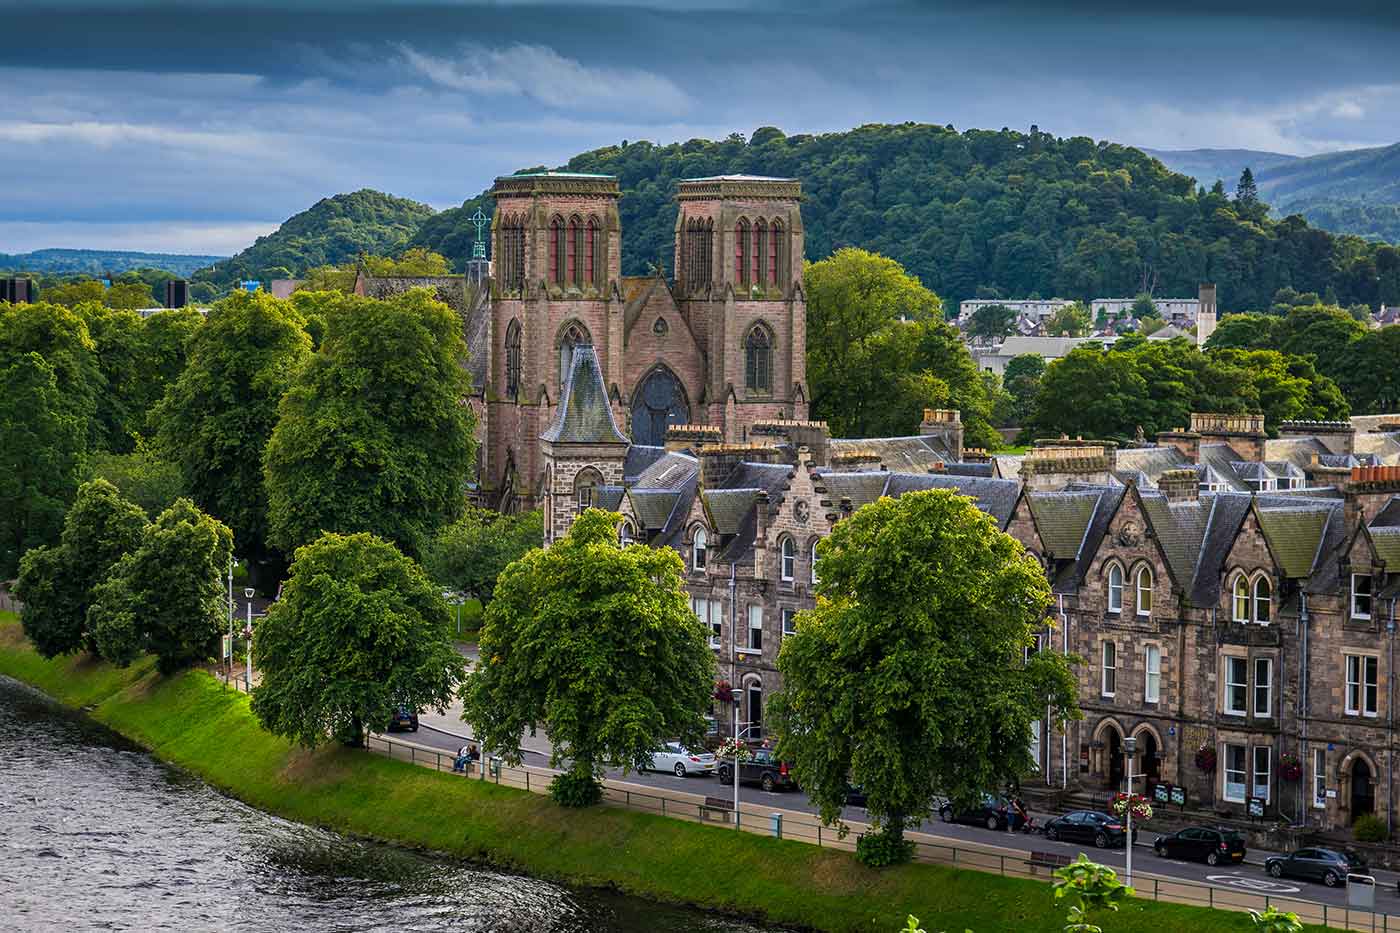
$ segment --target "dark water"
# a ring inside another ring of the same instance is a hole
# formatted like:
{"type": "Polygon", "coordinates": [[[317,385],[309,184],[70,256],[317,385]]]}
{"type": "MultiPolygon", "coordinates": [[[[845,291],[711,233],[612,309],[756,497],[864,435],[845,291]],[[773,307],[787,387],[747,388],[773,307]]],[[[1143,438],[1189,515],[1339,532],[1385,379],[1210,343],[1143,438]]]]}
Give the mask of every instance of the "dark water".
{"type": "Polygon", "coordinates": [[[218,794],[193,777],[167,767],[99,725],[6,678],[0,676],[0,931],[170,930],[185,931],[461,931],[465,933],[635,933],[680,930],[708,933],[759,933],[751,927],[693,912],[664,908],[636,899],[586,892],[367,843],[275,818],[218,794]]]}

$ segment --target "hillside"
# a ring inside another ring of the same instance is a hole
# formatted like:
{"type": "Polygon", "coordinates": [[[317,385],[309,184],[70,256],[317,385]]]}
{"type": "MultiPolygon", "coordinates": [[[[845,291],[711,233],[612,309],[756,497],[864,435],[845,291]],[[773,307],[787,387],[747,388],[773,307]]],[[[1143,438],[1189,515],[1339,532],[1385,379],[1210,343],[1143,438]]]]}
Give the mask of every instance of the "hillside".
{"type": "MultiPolygon", "coordinates": [[[[670,266],[677,179],[723,173],[794,176],[803,182],[807,258],[819,259],[848,244],[892,255],[955,308],[957,300],[979,295],[1083,297],[1137,294],[1154,276],[1158,295],[1194,295],[1200,281],[1218,282],[1223,310],[1264,309],[1281,287],[1333,296],[1342,303],[1400,303],[1400,252],[1332,235],[1300,222],[1270,220],[1262,208],[1239,210],[1228,198],[1198,190],[1192,178],[1174,173],[1138,149],[1084,138],[1058,138],[1042,132],[955,130],[929,124],[869,125],[842,133],[788,136],[772,127],[718,141],[697,140],[662,146],[641,141],[580,154],[560,168],[619,175],[623,192],[624,272],[638,275],[657,262],[670,266]]],[[[460,262],[471,239],[466,218],[479,207],[489,214],[493,204],[483,195],[433,217],[411,240],[460,262]]]]}
{"type": "Polygon", "coordinates": [[[1390,146],[1343,151],[1302,158],[1247,150],[1149,151],[1173,170],[1189,174],[1207,187],[1220,178],[1230,192],[1246,164],[1253,170],[1261,196],[1273,206],[1276,217],[1298,212],[1314,224],[1325,229],[1400,242],[1400,143],[1390,146]]]}
{"type": "Polygon", "coordinates": [[[342,264],[361,254],[390,255],[400,253],[419,226],[435,214],[431,206],[367,189],[354,192],[326,198],[288,219],[275,232],[259,238],[248,248],[195,274],[194,280],[224,289],[241,279],[267,279],[295,277],[316,266],[342,264]]]}
{"type": "Polygon", "coordinates": [[[223,258],[216,256],[77,249],[42,249],[22,254],[0,254],[0,270],[7,271],[63,275],[83,274],[97,276],[105,272],[118,274],[135,269],[157,269],[184,277],[223,258]]]}

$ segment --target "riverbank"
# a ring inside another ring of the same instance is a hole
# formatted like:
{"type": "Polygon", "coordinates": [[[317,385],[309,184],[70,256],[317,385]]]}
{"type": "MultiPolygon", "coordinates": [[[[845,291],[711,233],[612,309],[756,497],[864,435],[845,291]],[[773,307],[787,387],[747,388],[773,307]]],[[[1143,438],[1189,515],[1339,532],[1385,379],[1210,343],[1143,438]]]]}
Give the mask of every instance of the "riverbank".
{"type": "MultiPolygon", "coordinates": [[[[435,772],[379,756],[336,747],[307,752],[263,732],[249,712],[247,696],[225,690],[217,680],[199,671],[161,679],[148,659],[123,670],[81,658],[42,659],[30,649],[13,617],[0,614],[0,672],[35,686],[68,705],[84,708],[96,719],[234,797],[284,817],[356,835],[436,850],[576,885],[611,887],[654,899],[728,911],[783,925],[834,931],[896,931],[908,913],[922,918],[925,929],[990,933],[1060,933],[1064,916],[1052,907],[1049,885],[921,863],[876,872],[862,867],[847,853],[611,808],[566,812],[539,795],[435,772]]],[[[1134,902],[1106,920],[1109,933],[1161,933],[1174,930],[1239,931],[1251,927],[1247,915],[1149,902],[1134,902]]]]}

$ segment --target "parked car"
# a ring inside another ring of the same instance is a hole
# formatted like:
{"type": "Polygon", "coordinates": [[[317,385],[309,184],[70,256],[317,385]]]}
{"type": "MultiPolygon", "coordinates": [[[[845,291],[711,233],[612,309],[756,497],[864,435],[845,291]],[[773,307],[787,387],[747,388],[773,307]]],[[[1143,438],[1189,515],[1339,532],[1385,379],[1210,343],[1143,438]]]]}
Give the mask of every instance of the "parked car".
{"type": "Polygon", "coordinates": [[[862,785],[848,783],[845,801],[845,805],[854,807],[865,808],[867,805],[867,797],[862,785]]]}
{"type": "Polygon", "coordinates": [[[1247,852],[1243,836],[1234,830],[1199,827],[1188,827],[1173,834],[1159,837],[1154,844],[1154,850],[1158,856],[1179,859],[1202,860],[1212,866],[1222,863],[1242,863],[1247,852]]]}
{"type": "Polygon", "coordinates": [[[400,707],[395,710],[390,720],[388,727],[388,732],[405,731],[418,732],[419,720],[417,713],[405,707],[400,707]]]}
{"type": "MultiPolygon", "coordinates": [[[[1121,818],[1097,811],[1074,811],[1056,817],[1045,823],[1044,832],[1047,839],[1091,843],[1100,848],[1124,846],[1127,838],[1126,827],[1121,818]]],[[[1138,838],[1140,830],[1134,827],[1134,839],[1138,838]]]]}
{"type": "Polygon", "coordinates": [[[689,774],[713,774],[716,769],[716,756],[708,751],[688,749],[676,742],[666,742],[662,748],[652,754],[648,767],[643,770],[672,772],[678,777],[685,777],[689,774]]]}
{"type": "Polygon", "coordinates": [[[1317,848],[1303,848],[1290,854],[1269,857],[1265,861],[1265,869],[1273,878],[1288,877],[1306,880],[1320,881],[1328,887],[1334,887],[1344,882],[1349,873],[1365,873],[1368,866],[1366,861],[1359,853],[1349,849],[1317,848]]]}
{"type": "Polygon", "coordinates": [[[980,825],[992,830],[1007,830],[1009,806],[1006,799],[998,795],[984,794],[980,804],[968,810],[957,810],[951,801],[942,804],[939,811],[940,819],[946,823],[960,823],[972,825],[980,825]]]}
{"type": "MultiPolygon", "coordinates": [[[[739,780],[741,784],[757,785],[767,792],[779,790],[796,790],[798,786],[791,773],[788,763],[777,759],[769,748],[754,749],[752,759],[739,762],[739,780]]],[[[718,776],[721,784],[730,785],[733,781],[733,761],[723,760],[718,765],[718,776]]]]}

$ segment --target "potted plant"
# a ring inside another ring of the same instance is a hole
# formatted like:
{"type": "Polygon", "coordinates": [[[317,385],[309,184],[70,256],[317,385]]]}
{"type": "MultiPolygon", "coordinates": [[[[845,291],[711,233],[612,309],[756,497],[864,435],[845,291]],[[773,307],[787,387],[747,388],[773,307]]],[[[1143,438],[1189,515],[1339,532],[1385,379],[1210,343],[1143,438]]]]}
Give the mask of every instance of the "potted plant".
{"type": "Polygon", "coordinates": [[[1302,763],[1296,755],[1286,753],[1280,756],[1280,775],[1285,781],[1296,782],[1301,779],[1303,772],[1302,763]]]}
{"type": "Polygon", "coordinates": [[[1210,774],[1216,770],[1217,762],[1216,752],[1213,746],[1207,745],[1203,745],[1195,752],[1195,764],[1198,769],[1205,773],[1210,774]]]}
{"type": "Polygon", "coordinates": [[[715,751],[716,756],[720,761],[738,759],[740,762],[752,759],[752,751],[747,744],[731,737],[725,739],[715,751]]]}
{"type": "Polygon", "coordinates": [[[1125,817],[1127,813],[1131,812],[1134,819],[1141,820],[1150,820],[1154,814],[1150,802],[1140,794],[1129,794],[1120,792],[1114,798],[1111,804],[1111,809],[1114,814],[1120,817],[1125,817]]]}

